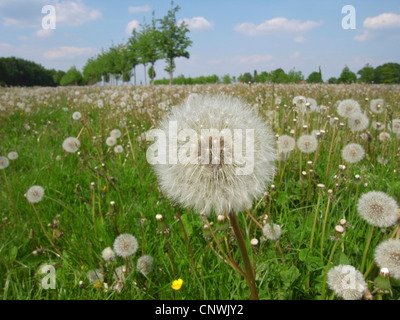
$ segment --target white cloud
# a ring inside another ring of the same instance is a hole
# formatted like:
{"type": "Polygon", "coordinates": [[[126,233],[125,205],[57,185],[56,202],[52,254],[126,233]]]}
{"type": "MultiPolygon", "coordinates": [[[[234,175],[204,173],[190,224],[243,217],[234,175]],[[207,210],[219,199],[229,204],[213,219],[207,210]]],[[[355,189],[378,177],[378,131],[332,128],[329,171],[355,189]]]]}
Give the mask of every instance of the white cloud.
{"type": "Polygon", "coordinates": [[[369,30],[365,30],[361,35],[356,35],[354,38],[355,40],[360,41],[366,41],[374,37],[373,32],[372,34],[369,30]]]}
{"type": "Polygon", "coordinates": [[[298,43],[302,43],[305,42],[305,38],[303,36],[299,36],[295,38],[294,37],[294,42],[298,43]]]}
{"type": "Polygon", "coordinates": [[[258,25],[249,22],[241,23],[235,26],[234,30],[239,33],[242,33],[249,36],[253,36],[269,34],[282,33],[301,33],[312,29],[321,25],[323,22],[309,21],[303,22],[294,19],[290,20],[286,18],[282,17],[278,17],[268,20],[267,20],[258,25]]]}
{"type": "Polygon", "coordinates": [[[131,35],[133,30],[134,29],[138,29],[140,25],[139,21],[137,20],[134,20],[130,21],[127,25],[125,29],[126,34],[131,35]]]}
{"type": "Polygon", "coordinates": [[[81,47],[65,46],[61,46],[49,50],[44,52],[43,56],[47,59],[53,60],[62,59],[73,59],[78,57],[81,56],[93,54],[98,50],[93,48],[87,47],[81,47]]]}
{"type": "Polygon", "coordinates": [[[372,29],[395,28],[400,28],[400,16],[399,14],[389,13],[384,13],[374,17],[369,17],[364,20],[363,25],[365,28],[372,29]]]}
{"type": "Polygon", "coordinates": [[[38,29],[40,30],[36,31],[35,35],[40,38],[44,38],[49,37],[52,35],[53,35],[54,31],[53,29],[38,29]]]}
{"type": "Polygon", "coordinates": [[[237,60],[239,63],[244,64],[256,64],[261,63],[268,62],[274,57],[271,55],[249,55],[245,56],[240,56],[234,59],[237,60]]]}
{"type": "Polygon", "coordinates": [[[76,26],[81,25],[88,21],[93,21],[102,18],[102,13],[96,9],[89,9],[83,4],[81,0],[75,1],[65,1],[57,2],[55,6],[56,12],[56,23],[64,24],[70,26],[76,26]]]}
{"type": "Polygon", "coordinates": [[[188,19],[189,18],[185,18],[178,21],[178,25],[179,25],[183,22],[187,25],[189,29],[194,30],[208,30],[212,29],[214,23],[209,21],[203,17],[195,17],[188,19]]]}
{"type": "Polygon", "coordinates": [[[129,13],[136,13],[143,12],[147,12],[151,10],[151,7],[149,5],[145,5],[143,6],[137,6],[129,7],[128,9],[129,13]]]}

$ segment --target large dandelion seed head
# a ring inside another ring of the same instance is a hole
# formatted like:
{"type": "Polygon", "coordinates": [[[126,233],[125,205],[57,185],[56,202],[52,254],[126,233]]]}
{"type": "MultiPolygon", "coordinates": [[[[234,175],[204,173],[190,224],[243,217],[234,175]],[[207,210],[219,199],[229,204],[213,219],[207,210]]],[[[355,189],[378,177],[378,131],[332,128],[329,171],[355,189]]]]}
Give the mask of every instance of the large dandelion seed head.
{"type": "Polygon", "coordinates": [[[391,276],[397,279],[400,279],[400,240],[393,239],[389,239],[381,243],[376,247],[374,255],[375,261],[377,265],[381,268],[387,268],[391,276]]]}
{"type": "Polygon", "coordinates": [[[345,300],[360,300],[363,296],[364,291],[368,287],[360,271],[356,270],[353,266],[349,265],[339,265],[330,269],[327,276],[327,283],[330,289],[337,295],[345,300]]]}
{"type": "Polygon", "coordinates": [[[378,114],[382,113],[385,109],[385,101],[382,99],[372,99],[370,102],[370,109],[373,113],[378,114]]]}
{"type": "Polygon", "coordinates": [[[137,240],[133,235],[125,233],[126,234],[121,234],[114,240],[114,244],[113,245],[115,254],[123,258],[127,258],[131,256],[136,252],[138,248],[138,244],[137,240]]]}
{"type": "Polygon", "coordinates": [[[4,169],[8,167],[9,165],[9,159],[7,157],[1,156],[0,157],[0,169],[4,169]]]}
{"type": "Polygon", "coordinates": [[[7,159],[14,160],[18,159],[18,155],[19,156],[17,152],[16,151],[13,151],[9,152],[7,156],[9,158],[7,159]]]}
{"type": "Polygon", "coordinates": [[[120,130],[118,129],[114,129],[110,132],[110,136],[116,138],[120,138],[122,134],[120,130]]]}
{"type": "Polygon", "coordinates": [[[361,112],[361,108],[359,103],[356,100],[352,99],[345,99],[338,104],[337,111],[339,115],[345,118],[347,118],[351,116],[352,114],[361,112]]]}
{"type": "Polygon", "coordinates": [[[72,116],[73,120],[77,121],[81,119],[82,115],[81,114],[79,111],[77,111],[73,113],[72,116]]]}
{"type": "Polygon", "coordinates": [[[154,259],[149,255],[145,255],[141,257],[140,257],[137,262],[137,270],[146,276],[150,273],[153,267],[153,263],[154,259]]]}
{"type": "Polygon", "coordinates": [[[364,148],[359,144],[355,143],[350,143],[343,148],[341,153],[344,160],[345,161],[349,163],[356,163],[360,161],[364,158],[365,152],[364,148]]]}
{"type": "Polygon", "coordinates": [[[352,132],[359,132],[364,130],[368,128],[369,122],[369,118],[364,114],[360,112],[359,113],[355,113],[351,114],[348,118],[348,125],[352,132]]]}
{"type": "Polygon", "coordinates": [[[266,238],[273,241],[278,240],[281,235],[281,228],[278,224],[272,223],[268,223],[264,225],[263,229],[263,233],[266,238]]]}
{"type": "Polygon", "coordinates": [[[102,252],[102,258],[106,261],[113,261],[115,257],[115,254],[111,247],[109,247],[105,248],[102,252]]]}
{"type": "Polygon", "coordinates": [[[196,95],[190,95],[185,103],[172,109],[169,115],[160,125],[158,130],[165,134],[166,143],[173,137],[175,131],[179,135],[176,141],[175,151],[172,157],[170,152],[174,145],[167,143],[166,150],[167,155],[165,163],[155,163],[148,151],[149,162],[153,164],[162,192],[173,201],[202,214],[225,214],[231,211],[237,212],[252,206],[253,200],[263,194],[267,184],[271,182],[275,169],[276,152],[274,148],[275,140],[270,130],[263,120],[257,115],[257,111],[246,106],[241,100],[225,95],[196,95]],[[174,162],[173,156],[177,157],[174,162]]]}
{"type": "Polygon", "coordinates": [[[297,146],[299,150],[303,153],[310,153],[315,152],[318,146],[318,142],[317,138],[313,135],[303,135],[299,137],[297,141],[297,146]]]}
{"type": "Polygon", "coordinates": [[[29,188],[26,194],[26,196],[27,200],[31,203],[36,203],[41,201],[44,195],[44,188],[36,185],[29,188]]]}
{"type": "Polygon", "coordinates": [[[77,138],[73,137],[67,137],[63,142],[62,146],[65,151],[70,153],[74,153],[79,149],[80,145],[81,145],[79,140],[77,138]]]}
{"type": "Polygon", "coordinates": [[[380,191],[371,191],[362,195],[359,199],[357,205],[358,212],[362,218],[370,224],[374,226],[383,227],[389,227],[395,224],[398,218],[398,205],[396,201],[391,197],[385,193],[380,191]]]}

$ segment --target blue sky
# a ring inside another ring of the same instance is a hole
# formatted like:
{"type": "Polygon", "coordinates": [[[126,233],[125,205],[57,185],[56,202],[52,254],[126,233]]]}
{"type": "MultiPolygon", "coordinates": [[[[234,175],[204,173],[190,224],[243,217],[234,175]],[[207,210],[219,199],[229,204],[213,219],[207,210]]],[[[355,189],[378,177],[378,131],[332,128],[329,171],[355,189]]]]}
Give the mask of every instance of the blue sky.
{"type": "MultiPolygon", "coordinates": [[[[270,71],[280,67],[287,71],[293,68],[302,71],[306,77],[321,66],[324,81],[333,76],[338,77],[346,63],[355,73],[367,63],[375,67],[387,62],[400,62],[400,0],[375,1],[365,0],[331,0],[327,1],[299,0],[204,0],[200,1],[184,0],[174,0],[181,8],[177,15],[178,20],[185,19],[191,30],[190,35],[193,45],[189,48],[190,59],[181,58],[176,61],[175,75],[195,76],[216,74],[220,76],[225,74],[236,75],[249,71],[270,71]],[[342,29],[342,19],[347,15],[342,13],[344,5],[352,5],[355,9],[355,29],[342,29]]],[[[80,70],[88,59],[115,44],[125,43],[129,37],[129,32],[145,20],[150,23],[153,9],[157,18],[162,18],[170,7],[170,0],[111,1],[97,0],[0,0],[0,56],[15,56],[34,61],[48,68],[66,70],[74,65],[80,70]],[[43,5],[53,5],[56,10],[56,30],[42,29],[43,5]]],[[[157,78],[168,77],[164,69],[165,63],[161,60],[156,63],[157,78]]],[[[137,72],[139,81],[143,79],[143,68],[139,66],[137,72]]]]}

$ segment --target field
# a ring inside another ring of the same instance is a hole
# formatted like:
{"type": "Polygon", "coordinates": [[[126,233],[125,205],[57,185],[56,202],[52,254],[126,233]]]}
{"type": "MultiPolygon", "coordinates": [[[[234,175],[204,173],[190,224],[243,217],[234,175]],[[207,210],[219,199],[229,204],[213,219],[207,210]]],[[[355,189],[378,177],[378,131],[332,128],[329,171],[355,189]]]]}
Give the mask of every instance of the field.
{"type": "Polygon", "coordinates": [[[400,239],[399,221],[374,226],[360,215],[359,198],[371,191],[382,191],[395,202],[400,202],[400,123],[395,120],[400,118],[400,85],[274,85],[270,84],[238,85],[146,86],[27,88],[0,88],[0,212],[0,300],[67,299],[120,300],[171,300],[250,299],[249,285],[241,271],[245,270],[240,249],[228,220],[221,224],[216,215],[202,216],[192,210],[173,203],[161,192],[157,178],[146,157],[146,152],[151,142],[146,141],[146,132],[156,127],[174,106],[182,105],[190,94],[225,94],[239,98],[254,108],[277,137],[287,135],[297,140],[304,135],[313,135],[318,143],[315,151],[304,153],[297,144],[292,151],[281,152],[276,163],[276,173],[262,197],[255,199],[251,210],[237,213],[237,219],[244,236],[259,298],[278,300],[343,299],[328,283],[328,272],[338,265],[353,266],[365,279],[366,288],[350,297],[361,299],[400,299],[400,251],[392,253],[393,267],[380,265],[374,260],[377,246],[390,239],[400,239]],[[124,258],[116,255],[111,261],[112,251],[102,252],[109,247],[115,249],[114,242],[118,235],[128,233],[137,239],[137,252],[124,258]],[[340,102],[350,98],[358,102],[365,117],[355,123],[337,110],[340,102]],[[357,161],[351,161],[341,152],[350,142],[362,146],[364,152],[357,161]],[[279,239],[268,239],[262,228],[273,223],[281,227],[279,239]],[[64,151],[63,143],[67,137],[76,137],[80,144],[76,150],[64,151]],[[42,186],[43,196],[36,190],[37,199],[29,199],[28,190],[33,186],[42,186]],[[377,110],[370,107],[373,99],[382,99],[377,110]],[[390,276],[379,274],[382,267],[390,269],[390,276]],[[178,278],[183,280],[182,285],[171,286],[178,278]],[[294,99],[301,95],[308,103],[294,99]],[[258,239],[258,244],[250,244],[251,239],[258,239]],[[162,215],[162,221],[156,220],[156,215],[162,215]]]}

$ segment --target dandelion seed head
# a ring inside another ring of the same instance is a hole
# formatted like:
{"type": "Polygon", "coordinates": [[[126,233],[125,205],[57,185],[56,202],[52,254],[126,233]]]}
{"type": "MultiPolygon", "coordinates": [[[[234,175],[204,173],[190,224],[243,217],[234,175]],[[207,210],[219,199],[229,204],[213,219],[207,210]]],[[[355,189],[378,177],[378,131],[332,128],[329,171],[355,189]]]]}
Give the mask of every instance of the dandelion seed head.
{"type": "Polygon", "coordinates": [[[268,223],[264,225],[263,229],[263,233],[266,238],[274,241],[279,239],[281,235],[281,228],[278,224],[272,223],[268,223]]]}
{"type": "MultiPolygon", "coordinates": [[[[177,124],[178,133],[182,130],[189,130],[195,134],[197,142],[192,142],[195,151],[190,154],[190,163],[183,163],[179,160],[176,164],[157,164],[153,165],[159,181],[160,187],[164,194],[173,201],[185,207],[193,208],[196,212],[208,215],[209,213],[222,214],[232,211],[237,212],[251,207],[254,199],[262,195],[266,187],[271,181],[275,168],[276,152],[274,148],[275,139],[266,123],[257,115],[255,110],[248,107],[239,99],[220,94],[221,95],[198,95],[190,96],[186,103],[173,108],[167,118],[160,124],[159,129],[166,133],[168,142],[169,136],[169,125],[172,121],[177,124]],[[242,132],[242,150],[235,151],[234,138],[235,130],[242,132]],[[246,142],[248,131],[253,132],[251,145],[246,142]],[[238,174],[241,170],[245,169],[247,164],[252,164],[251,171],[238,174]],[[222,134],[223,130],[231,132],[231,140],[222,134]],[[245,155],[247,150],[248,156],[245,160],[238,157],[239,153],[245,155]],[[202,134],[202,129],[211,131],[210,136],[202,134]]],[[[187,143],[178,140],[178,154],[184,149],[187,143]]]]}
{"type": "Polygon", "coordinates": [[[360,300],[363,296],[364,291],[368,287],[360,271],[356,270],[353,266],[349,265],[339,265],[330,269],[327,276],[327,283],[330,289],[337,295],[345,300],[360,300]]]}
{"type": "Polygon", "coordinates": [[[149,255],[145,255],[141,257],[140,257],[137,262],[137,270],[146,276],[151,272],[153,267],[153,263],[154,259],[149,255]]]}
{"type": "Polygon", "coordinates": [[[136,252],[138,248],[138,244],[137,240],[133,235],[126,233],[124,234],[120,234],[114,241],[113,247],[116,255],[122,257],[122,258],[126,258],[131,256],[136,252]]]}
{"type": "Polygon", "coordinates": [[[375,249],[374,258],[377,265],[381,268],[387,268],[391,276],[397,279],[400,279],[400,240],[393,239],[389,239],[380,243],[375,249]]]}
{"type": "Polygon", "coordinates": [[[36,185],[31,187],[30,187],[27,192],[26,195],[27,200],[31,203],[36,203],[41,201],[44,195],[44,188],[40,186],[36,185]]]}
{"type": "Polygon", "coordinates": [[[390,123],[388,127],[390,131],[394,133],[395,134],[400,134],[400,119],[393,119],[390,123]]]}
{"type": "Polygon", "coordinates": [[[98,282],[104,283],[104,277],[103,273],[101,269],[96,269],[94,270],[89,270],[87,274],[87,278],[90,284],[94,284],[98,282]]]}
{"type": "Polygon", "coordinates": [[[116,138],[112,136],[111,136],[107,138],[106,141],[107,146],[112,147],[110,146],[114,146],[117,142],[116,138]]]}
{"type": "Polygon", "coordinates": [[[122,145],[118,145],[114,147],[114,152],[118,154],[123,153],[124,149],[122,145]]]}
{"type": "Polygon", "coordinates": [[[110,132],[110,136],[116,138],[120,138],[122,134],[120,130],[118,129],[114,129],[110,132]]]}
{"type": "Polygon", "coordinates": [[[356,163],[360,161],[364,158],[365,154],[365,150],[364,149],[360,144],[355,143],[352,143],[348,144],[343,148],[341,153],[343,160],[349,163],[356,163]]]}
{"type": "Polygon", "coordinates": [[[318,142],[317,138],[313,135],[303,135],[299,137],[297,141],[297,146],[299,150],[303,153],[310,153],[315,152],[318,146],[318,142]]]}
{"type": "Polygon", "coordinates": [[[372,99],[370,102],[370,109],[373,113],[378,114],[382,113],[385,109],[385,101],[382,99],[372,99]]]}
{"type": "Polygon", "coordinates": [[[7,157],[1,156],[0,157],[0,169],[4,169],[8,167],[9,165],[9,159],[7,157]]]}
{"type": "Polygon", "coordinates": [[[113,261],[115,257],[115,254],[111,247],[109,247],[105,248],[102,252],[102,258],[106,261],[113,261]]]}
{"type": "Polygon", "coordinates": [[[363,131],[368,128],[369,122],[369,118],[364,114],[360,112],[359,113],[355,113],[351,114],[348,118],[348,125],[351,131],[354,132],[358,132],[363,131]]]}
{"type": "Polygon", "coordinates": [[[14,160],[18,159],[18,155],[19,156],[17,152],[13,151],[9,152],[7,156],[9,160],[14,160]]]}
{"type": "Polygon", "coordinates": [[[345,99],[338,104],[337,109],[338,114],[342,117],[347,118],[351,116],[352,114],[359,113],[361,112],[361,108],[359,103],[356,100],[352,99],[345,99]]]}
{"type": "Polygon", "coordinates": [[[287,135],[283,135],[279,137],[277,141],[277,145],[278,153],[287,153],[295,149],[296,143],[294,138],[287,135]]]}
{"type": "Polygon", "coordinates": [[[73,120],[77,121],[81,119],[82,115],[81,114],[79,111],[77,111],[73,113],[72,116],[73,120]]]}
{"type": "Polygon", "coordinates": [[[65,151],[70,153],[74,153],[79,149],[80,145],[81,145],[79,140],[77,138],[73,137],[67,137],[63,142],[62,146],[65,151]]]}
{"type": "Polygon", "coordinates": [[[387,227],[391,226],[396,223],[398,216],[398,206],[396,201],[391,197],[385,193],[380,191],[371,191],[362,195],[359,199],[357,205],[358,212],[360,216],[370,224],[374,226],[383,227],[387,227]]]}

